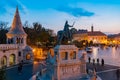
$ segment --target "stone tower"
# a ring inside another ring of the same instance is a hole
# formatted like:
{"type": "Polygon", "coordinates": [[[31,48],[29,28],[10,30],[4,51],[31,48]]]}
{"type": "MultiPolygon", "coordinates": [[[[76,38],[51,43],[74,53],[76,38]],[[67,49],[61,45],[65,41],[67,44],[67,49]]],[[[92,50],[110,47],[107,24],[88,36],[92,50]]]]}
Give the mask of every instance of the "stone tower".
{"type": "Polygon", "coordinates": [[[91,32],[95,31],[94,30],[93,24],[91,27],[91,32]]]}
{"type": "Polygon", "coordinates": [[[19,44],[19,47],[20,45],[23,49],[26,45],[26,41],[27,35],[24,30],[22,26],[22,25],[19,13],[18,7],[17,6],[16,10],[12,24],[10,29],[8,33],[6,34],[7,38],[7,44],[19,44]]]}

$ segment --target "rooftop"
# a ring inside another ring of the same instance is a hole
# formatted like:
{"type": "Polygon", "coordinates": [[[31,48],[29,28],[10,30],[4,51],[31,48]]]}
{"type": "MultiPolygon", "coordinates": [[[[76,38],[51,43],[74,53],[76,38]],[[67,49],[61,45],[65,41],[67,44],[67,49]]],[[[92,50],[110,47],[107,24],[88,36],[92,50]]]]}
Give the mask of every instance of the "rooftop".
{"type": "Polygon", "coordinates": [[[12,24],[10,29],[8,33],[9,34],[25,34],[26,35],[25,31],[23,29],[20,17],[18,8],[17,6],[16,10],[12,24]]]}

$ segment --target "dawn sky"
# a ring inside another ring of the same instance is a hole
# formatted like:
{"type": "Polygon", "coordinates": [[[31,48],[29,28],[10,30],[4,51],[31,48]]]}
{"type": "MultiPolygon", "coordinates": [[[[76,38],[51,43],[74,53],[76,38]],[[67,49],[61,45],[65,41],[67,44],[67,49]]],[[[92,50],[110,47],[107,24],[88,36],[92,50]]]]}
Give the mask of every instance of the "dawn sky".
{"type": "Polygon", "coordinates": [[[90,30],[91,25],[93,24],[94,26],[94,30],[99,30],[104,32],[115,33],[119,33],[120,31],[120,1],[118,0],[0,0],[0,21],[4,21],[9,22],[9,24],[10,26],[15,12],[16,5],[18,5],[19,10],[21,17],[21,18],[23,25],[25,21],[27,21],[31,24],[34,22],[38,22],[42,24],[45,28],[49,28],[55,30],[56,33],[59,30],[63,29],[64,24],[67,19],[69,23],[70,24],[72,25],[75,20],[75,24],[74,27],[78,29],[86,29],[90,30]]]}

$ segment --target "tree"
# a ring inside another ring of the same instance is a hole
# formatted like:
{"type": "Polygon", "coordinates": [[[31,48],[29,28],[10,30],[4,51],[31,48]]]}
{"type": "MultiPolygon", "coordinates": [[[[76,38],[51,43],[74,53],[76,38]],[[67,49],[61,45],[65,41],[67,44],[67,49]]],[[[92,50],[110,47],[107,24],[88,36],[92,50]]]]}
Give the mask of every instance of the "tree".
{"type": "Polygon", "coordinates": [[[50,45],[52,41],[50,40],[54,40],[52,38],[52,35],[49,34],[49,29],[47,29],[43,27],[42,26],[40,23],[36,22],[34,22],[32,26],[32,27],[27,26],[29,25],[25,25],[29,23],[27,23],[24,25],[24,29],[28,36],[27,35],[27,40],[28,44],[32,46],[33,45],[34,45],[38,46],[40,42],[40,45],[45,46],[46,46],[50,45]]]}
{"type": "Polygon", "coordinates": [[[7,29],[8,22],[0,21],[0,30],[5,29],[7,29]]]}
{"type": "Polygon", "coordinates": [[[6,75],[5,68],[1,68],[0,71],[0,80],[6,80],[6,75]]]}

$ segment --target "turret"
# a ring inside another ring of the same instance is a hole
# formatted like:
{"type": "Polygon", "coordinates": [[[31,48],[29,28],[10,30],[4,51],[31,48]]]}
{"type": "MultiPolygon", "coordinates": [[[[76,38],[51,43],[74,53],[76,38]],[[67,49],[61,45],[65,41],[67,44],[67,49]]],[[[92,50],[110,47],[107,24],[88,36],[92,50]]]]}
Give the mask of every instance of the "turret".
{"type": "Polygon", "coordinates": [[[22,26],[22,24],[19,13],[18,7],[17,6],[16,10],[12,24],[10,29],[8,33],[6,34],[7,38],[7,44],[18,44],[26,46],[26,41],[27,35],[24,30],[22,26]]]}
{"type": "Polygon", "coordinates": [[[93,26],[92,24],[91,28],[91,32],[93,32],[94,31],[93,26]]]}

